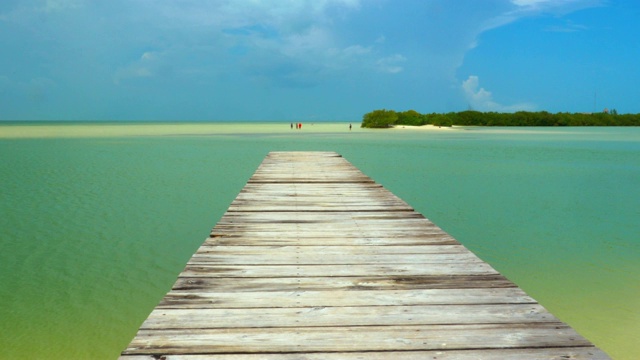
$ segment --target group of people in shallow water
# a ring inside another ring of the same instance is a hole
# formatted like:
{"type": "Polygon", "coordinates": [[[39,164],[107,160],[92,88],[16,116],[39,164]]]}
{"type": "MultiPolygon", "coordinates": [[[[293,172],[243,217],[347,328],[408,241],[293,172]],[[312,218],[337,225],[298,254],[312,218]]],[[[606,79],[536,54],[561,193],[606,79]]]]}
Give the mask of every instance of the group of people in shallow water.
{"type": "MultiPolygon", "coordinates": [[[[294,125],[296,129],[300,129],[302,128],[302,124],[300,123],[291,123],[290,126],[292,130],[294,127],[294,125]]],[[[349,127],[350,132],[352,129],[352,125],[350,122],[349,127]]]]}

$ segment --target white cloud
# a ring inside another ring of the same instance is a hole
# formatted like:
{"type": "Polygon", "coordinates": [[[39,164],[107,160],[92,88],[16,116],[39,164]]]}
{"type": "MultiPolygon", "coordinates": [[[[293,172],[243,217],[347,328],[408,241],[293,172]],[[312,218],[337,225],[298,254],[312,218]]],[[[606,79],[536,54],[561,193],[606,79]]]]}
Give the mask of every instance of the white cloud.
{"type": "MultiPolygon", "coordinates": [[[[304,79],[303,83],[307,86],[352,67],[365,68],[364,62],[374,63],[372,45],[354,42],[346,43],[336,32],[333,25],[360,7],[360,0],[285,0],[279,1],[255,0],[249,1],[227,0],[208,2],[188,0],[177,3],[171,0],[161,0],[153,2],[138,3],[135,9],[136,17],[141,17],[139,24],[149,24],[144,30],[166,35],[173,40],[164,47],[157,47],[169,57],[182,60],[179,67],[190,61],[185,58],[196,54],[208,56],[210,72],[224,71],[225,66],[215,66],[224,63],[231,63],[247,76],[263,82],[271,80],[279,84],[296,84],[292,79],[304,79]],[[175,39],[179,39],[181,46],[176,48],[175,39]]],[[[140,77],[152,75],[154,70],[138,61],[120,67],[114,77],[118,81],[128,77],[140,77]]],[[[183,73],[193,73],[192,69],[183,68],[178,70],[183,73]]]]}
{"type": "Polygon", "coordinates": [[[358,56],[370,54],[372,50],[372,46],[366,47],[364,47],[360,45],[353,45],[347,47],[342,50],[342,53],[346,56],[358,56]]]}
{"type": "MultiPolygon", "coordinates": [[[[266,28],[259,32],[252,32],[245,35],[230,36],[230,41],[247,45],[256,54],[261,54],[261,59],[265,61],[284,61],[289,64],[297,64],[296,69],[308,67],[316,72],[320,70],[324,72],[349,67],[356,59],[366,57],[372,52],[371,46],[360,44],[344,44],[333,30],[331,24],[332,20],[327,13],[332,6],[343,7],[347,9],[355,9],[358,5],[359,1],[313,1],[309,2],[301,1],[277,2],[275,7],[273,2],[257,1],[251,10],[245,9],[247,17],[242,19],[252,18],[257,12],[260,19],[256,24],[265,24],[266,28]]],[[[244,26],[252,26],[253,24],[243,23],[244,26]]]]}
{"type": "Polygon", "coordinates": [[[563,23],[564,24],[558,25],[554,25],[546,27],[544,30],[550,32],[562,32],[566,33],[584,31],[589,29],[588,27],[580,24],[577,24],[569,20],[568,20],[563,23]]]}
{"type": "Polygon", "coordinates": [[[493,103],[492,96],[491,92],[487,91],[483,88],[479,88],[479,78],[473,75],[468,77],[468,79],[462,82],[462,87],[468,100],[475,105],[482,104],[493,103]]]}
{"type": "Polygon", "coordinates": [[[330,48],[333,46],[333,41],[332,36],[328,29],[317,26],[313,26],[303,31],[290,34],[280,39],[275,39],[275,45],[281,48],[281,53],[287,56],[295,58],[313,56],[317,55],[317,53],[330,48]]]}
{"type": "MultiPolygon", "coordinates": [[[[475,34],[466,51],[470,50],[478,46],[477,38],[486,31],[510,24],[524,18],[548,14],[559,16],[586,8],[596,7],[605,5],[605,0],[508,0],[510,7],[495,15],[487,18],[475,34]]],[[[462,88],[466,99],[473,108],[483,111],[499,111],[508,112],[520,110],[531,110],[535,108],[533,104],[524,103],[512,105],[503,105],[494,101],[492,93],[480,86],[478,77],[472,75],[462,82],[462,88]]],[[[540,30],[558,32],[570,32],[587,30],[585,26],[566,21],[562,26],[555,26],[547,27],[540,30]]]]}
{"type": "Polygon", "coordinates": [[[407,60],[405,57],[399,54],[396,54],[391,56],[379,59],[376,63],[377,68],[379,71],[394,74],[401,72],[403,69],[403,67],[399,65],[407,60]]]}
{"type": "Polygon", "coordinates": [[[462,89],[469,104],[474,110],[483,111],[506,112],[513,112],[523,110],[535,110],[535,105],[524,103],[509,105],[503,105],[494,101],[492,93],[484,88],[480,87],[479,79],[478,76],[470,75],[467,80],[462,81],[462,89]]]}
{"type": "Polygon", "coordinates": [[[541,14],[562,15],[587,8],[602,6],[607,2],[604,0],[510,0],[512,7],[511,9],[487,20],[484,25],[481,32],[506,25],[526,17],[537,16],[541,14]]]}
{"type": "Polygon", "coordinates": [[[144,61],[152,61],[158,57],[157,53],[151,52],[146,52],[141,56],[141,60],[144,61]]]}
{"type": "Polygon", "coordinates": [[[161,63],[162,54],[155,52],[144,52],[139,58],[139,59],[125,66],[118,69],[115,74],[113,79],[115,84],[119,84],[125,80],[135,78],[150,78],[156,75],[161,63]]]}
{"type": "Polygon", "coordinates": [[[586,7],[590,7],[603,4],[604,0],[511,0],[512,3],[517,6],[528,10],[547,11],[554,11],[560,9],[569,9],[572,11],[586,7]]]}
{"type": "Polygon", "coordinates": [[[262,83],[269,82],[287,86],[310,86],[331,77],[353,68],[363,68],[365,63],[374,56],[374,47],[357,44],[343,45],[330,28],[316,24],[296,31],[280,31],[280,29],[261,29],[257,31],[242,29],[225,32],[225,41],[228,47],[238,49],[237,62],[243,66],[245,72],[262,83]]]}
{"type": "Polygon", "coordinates": [[[527,7],[534,7],[539,6],[542,4],[550,3],[555,2],[562,2],[562,0],[552,0],[554,1],[548,0],[512,0],[511,2],[516,5],[518,6],[527,7]]]}
{"type": "Polygon", "coordinates": [[[181,27],[187,24],[197,27],[203,26],[219,28],[238,28],[260,24],[264,26],[277,28],[283,32],[294,32],[308,25],[312,26],[321,23],[330,24],[336,14],[331,12],[336,9],[347,11],[359,9],[360,0],[281,0],[277,1],[263,0],[242,1],[238,0],[225,0],[206,2],[198,0],[189,0],[178,2],[171,0],[152,1],[147,7],[149,11],[156,12],[163,18],[163,22],[169,26],[177,26],[181,27]]]}

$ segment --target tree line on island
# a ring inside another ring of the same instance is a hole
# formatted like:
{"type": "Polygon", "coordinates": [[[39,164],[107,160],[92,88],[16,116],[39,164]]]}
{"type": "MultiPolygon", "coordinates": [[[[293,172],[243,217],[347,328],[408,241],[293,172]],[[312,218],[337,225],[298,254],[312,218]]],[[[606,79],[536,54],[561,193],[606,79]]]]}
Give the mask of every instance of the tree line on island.
{"type": "Polygon", "coordinates": [[[462,126],[640,126],[640,114],[618,114],[616,110],[593,113],[551,113],[544,111],[536,112],[520,111],[512,113],[484,112],[470,110],[458,112],[422,114],[414,110],[399,112],[392,110],[381,109],[370,112],[364,115],[361,127],[366,128],[386,128],[398,125],[420,126],[425,125],[443,126],[448,127],[455,125],[462,126]]]}

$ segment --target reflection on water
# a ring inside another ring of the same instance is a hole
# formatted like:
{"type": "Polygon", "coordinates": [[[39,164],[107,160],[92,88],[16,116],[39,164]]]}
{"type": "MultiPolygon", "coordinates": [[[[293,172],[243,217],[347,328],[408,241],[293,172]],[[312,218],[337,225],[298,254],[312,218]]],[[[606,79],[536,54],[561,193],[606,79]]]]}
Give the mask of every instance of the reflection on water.
{"type": "Polygon", "coordinates": [[[90,124],[23,128],[0,125],[0,230],[2,245],[0,256],[0,337],[6,358],[114,358],[128,344],[143,320],[172,285],[178,273],[270,150],[334,150],[427,216],[522,287],[555,314],[617,359],[634,359],[640,350],[634,338],[640,331],[640,314],[637,310],[640,245],[637,240],[640,193],[640,128],[506,129],[469,128],[448,131],[366,130],[344,124],[306,124],[298,131],[276,124],[130,124],[100,128],[90,124]]]}

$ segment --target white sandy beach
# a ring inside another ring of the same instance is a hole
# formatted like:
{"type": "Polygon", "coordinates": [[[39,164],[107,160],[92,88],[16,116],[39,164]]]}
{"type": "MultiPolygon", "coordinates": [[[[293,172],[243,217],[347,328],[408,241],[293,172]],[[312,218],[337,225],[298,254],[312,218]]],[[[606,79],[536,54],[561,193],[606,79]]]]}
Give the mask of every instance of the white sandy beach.
{"type": "Polygon", "coordinates": [[[198,136],[244,134],[295,133],[299,134],[310,133],[340,133],[361,131],[370,129],[361,129],[359,123],[352,123],[352,130],[349,130],[349,122],[326,122],[304,123],[300,130],[292,129],[290,122],[209,122],[195,123],[191,122],[177,123],[148,122],[122,123],[83,123],[64,122],[64,123],[0,124],[0,139],[5,138],[67,138],[100,137],[153,136],[198,136]]]}
{"type": "Polygon", "coordinates": [[[456,130],[459,128],[455,126],[451,127],[440,127],[432,125],[415,126],[407,125],[397,125],[392,127],[392,129],[397,130],[404,130],[431,131],[447,131],[456,130]]]}

